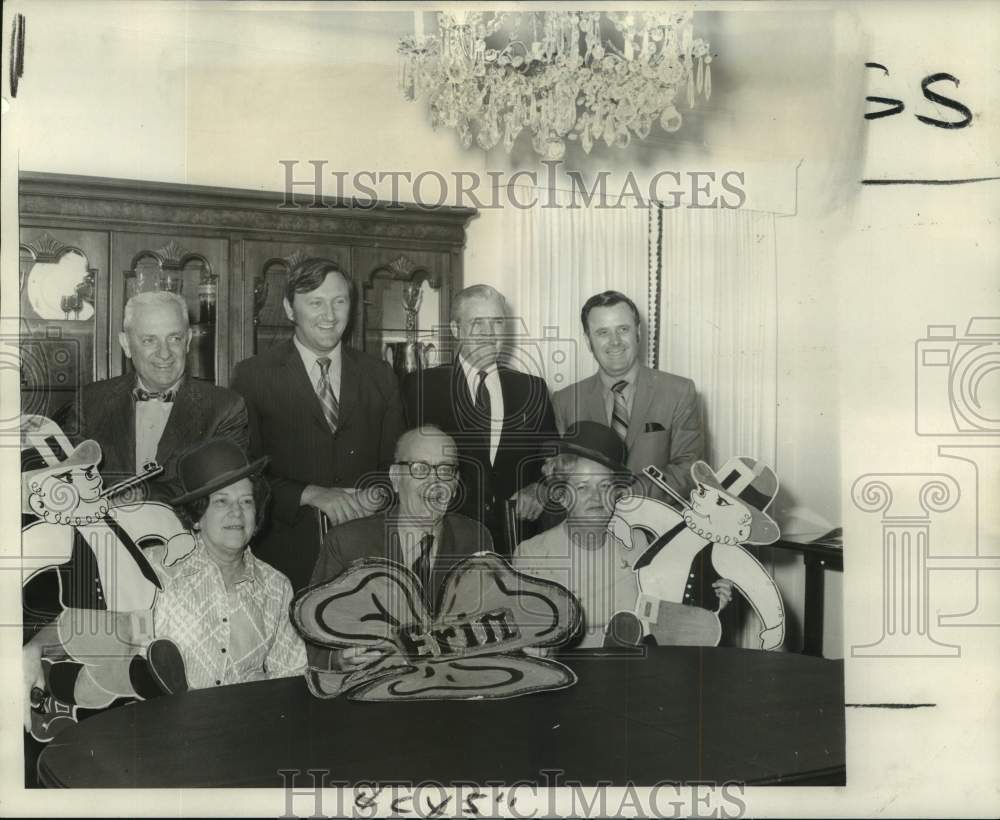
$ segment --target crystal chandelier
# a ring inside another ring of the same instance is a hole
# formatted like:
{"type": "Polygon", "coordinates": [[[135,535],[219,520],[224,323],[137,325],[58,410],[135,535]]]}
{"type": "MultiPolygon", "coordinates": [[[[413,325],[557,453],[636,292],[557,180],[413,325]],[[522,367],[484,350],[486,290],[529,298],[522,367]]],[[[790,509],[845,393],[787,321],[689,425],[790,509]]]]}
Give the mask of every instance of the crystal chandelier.
{"type": "Polygon", "coordinates": [[[645,140],[656,121],[671,134],[680,128],[682,118],[674,103],[679,90],[686,87],[688,104],[693,107],[696,93],[711,97],[711,56],[707,42],[694,38],[691,10],[628,12],[551,11],[529,12],[438,12],[438,34],[423,35],[422,14],[418,13],[415,35],[400,39],[400,87],[406,100],[429,97],[431,126],[455,128],[467,149],[475,142],[486,151],[501,142],[509,153],[522,129],[530,130],[534,150],[547,159],[558,160],[566,153],[566,140],[578,140],[588,154],[596,141],[625,148],[634,136],[645,140]]]}

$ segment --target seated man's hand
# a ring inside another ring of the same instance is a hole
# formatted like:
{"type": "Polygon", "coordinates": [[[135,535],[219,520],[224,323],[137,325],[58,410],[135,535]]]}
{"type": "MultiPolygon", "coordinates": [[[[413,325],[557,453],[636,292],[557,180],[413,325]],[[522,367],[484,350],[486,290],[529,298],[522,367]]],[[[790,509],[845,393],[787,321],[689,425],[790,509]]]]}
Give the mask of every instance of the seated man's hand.
{"type": "Polygon", "coordinates": [[[718,611],[723,610],[732,599],[733,585],[732,581],[728,579],[720,579],[711,584],[719,601],[718,611]]]}
{"type": "Polygon", "coordinates": [[[331,525],[335,526],[367,515],[364,505],[358,500],[356,491],[352,489],[338,488],[324,488],[310,486],[303,494],[303,502],[318,509],[325,514],[330,521],[331,525]]]}
{"type": "Polygon", "coordinates": [[[518,518],[532,521],[537,519],[543,511],[543,505],[539,497],[539,485],[535,483],[517,492],[511,497],[515,502],[515,513],[518,518]]]}
{"type": "Polygon", "coordinates": [[[348,647],[340,652],[340,662],[342,670],[348,672],[357,671],[375,663],[384,657],[388,653],[389,649],[377,644],[372,646],[362,647],[348,647]]]}

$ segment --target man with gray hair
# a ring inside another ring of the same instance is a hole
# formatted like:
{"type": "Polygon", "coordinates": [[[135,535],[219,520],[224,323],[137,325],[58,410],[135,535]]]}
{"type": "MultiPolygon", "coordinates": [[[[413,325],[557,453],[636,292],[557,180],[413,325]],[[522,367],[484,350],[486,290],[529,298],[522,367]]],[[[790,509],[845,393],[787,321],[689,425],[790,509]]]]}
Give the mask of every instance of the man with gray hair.
{"type": "MultiPolygon", "coordinates": [[[[508,314],[506,300],[498,291],[488,285],[475,285],[458,292],[452,299],[450,329],[456,343],[452,363],[409,374],[403,386],[403,399],[410,425],[434,424],[456,440],[460,465],[460,487],[454,506],[465,515],[483,523],[491,533],[496,551],[510,555],[517,540],[507,513],[507,502],[513,502],[516,516],[523,520],[525,529],[530,529],[542,510],[535,485],[541,475],[541,442],[557,438],[555,415],[544,380],[500,365],[498,359],[507,332],[508,314]]],[[[521,538],[534,533],[522,532],[521,538]]]]}
{"type": "Polygon", "coordinates": [[[176,472],[176,458],[193,444],[215,437],[228,438],[245,449],[248,444],[248,423],[245,402],[236,392],[185,375],[186,358],[192,335],[189,325],[187,304],[182,297],[167,291],[144,292],[127,300],[119,343],[132,365],[130,373],[82,386],[79,401],[70,403],[58,421],[74,443],[91,438],[99,443],[104,454],[99,470],[106,486],[141,471],[145,463],[154,460],[164,468],[163,472],[147,484],[151,499],[165,500],[180,493],[176,472]]]}

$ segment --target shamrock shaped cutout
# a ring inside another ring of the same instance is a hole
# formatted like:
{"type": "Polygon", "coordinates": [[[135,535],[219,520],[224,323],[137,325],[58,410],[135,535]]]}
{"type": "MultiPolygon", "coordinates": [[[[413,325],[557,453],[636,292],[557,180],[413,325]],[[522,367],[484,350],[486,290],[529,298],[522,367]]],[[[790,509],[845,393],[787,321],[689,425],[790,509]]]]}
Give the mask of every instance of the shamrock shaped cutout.
{"type": "Polygon", "coordinates": [[[523,655],[520,650],[530,646],[547,647],[562,644],[579,629],[583,613],[575,597],[559,584],[516,572],[503,558],[493,553],[477,553],[456,564],[444,580],[438,613],[431,615],[416,575],[404,565],[378,558],[359,559],[337,578],[300,592],[291,605],[292,621],[306,640],[326,648],[377,647],[385,651],[378,661],[357,671],[340,674],[311,670],[307,677],[311,691],[322,698],[345,692],[352,700],[372,701],[507,698],[543,690],[563,688],[576,683],[574,672],[558,662],[523,655]]]}

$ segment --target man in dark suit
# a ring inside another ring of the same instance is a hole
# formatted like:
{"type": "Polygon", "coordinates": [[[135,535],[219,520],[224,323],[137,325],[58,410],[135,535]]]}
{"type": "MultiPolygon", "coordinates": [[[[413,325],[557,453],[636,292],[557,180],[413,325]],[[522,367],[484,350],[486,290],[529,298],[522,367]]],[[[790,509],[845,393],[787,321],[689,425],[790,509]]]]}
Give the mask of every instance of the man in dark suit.
{"type": "Polygon", "coordinates": [[[457,348],[452,364],[410,374],[403,383],[403,397],[410,425],[435,424],[455,439],[460,461],[460,491],[454,504],[460,512],[483,523],[490,530],[496,550],[509,556],[516,544],[506,513],[507,499],[514,499],[518,517],[527,520],[526,530],[542,511],[536,488],[545,454],[540,452],[541,442],[557,438],[555,416],[544,380],[498,365],[497,359],[507,328],[508,319],[505,298],[490,286],[478,285],[463,289],[452,299],[450,328],[457,348]]]}
{"type": "Polygon", "coordinates": [[[331,260],[307,259],[290,273],[283,302],[286,313],[295,326],[294,338],[237,365],[232,385],[246,400],[250,425],[250,450],[253,458],[270,455],[269,477],[273,498],[269,525],[252,547],[258,556],[288,576],[297,591],[306,585],[313,571],[324,524],[336,525],[374,513],[379,507],[379,493],[358,491],[359,480],[372,476],[392,460],[393,447],[404,426],[396,376],[384,362],[340,343],[351,313],[351,284],[347,275],[331,260]]]}
{"type": "Polygon", "coordinates": [[[248,443],[247,411],[242,397],[233,391],[185,375],[186,356],[191,338],[186,302],[171,292],[158,291],[138,294],[127,302],[119,341],[135,372],[83,386],[78,404],[70,402],[65,412],[55,419],[76,444],[91,438],[100,444],[103,456],[99,469],[106,487],[142,471],[143,464],[155,459],[165,470],[146,484],[150,498],[164,501],[180,493],[176,467],[178,457],[194,444],[215,437],[228,438],[245,449],[248,443]]]}
{"type": "MultiPolygon", "coordinates": [[[[312,585],[322,584],[338,576],[355,561],[362,558],[384,558],[412,569],[420,581],[429,610],[435,612],[443,582],[450,569],[464,558],[477,552],[493,550],[490,533],[480,524],[460,514],[446,512],[457,489],[458,465],[455,440],[434,426],[423,426],[408,431],[400,437],[389,475],[398,500],[389,510],[332,528],[325,538],[311,580],[312,585]]],[[[307,644],[312,681],[323,691],[324,672],[340,673],[367,665],[381,657],[375,650],[330,650],[307,644]]]]}
{"type": "Polygon", "coordinates": [[[646,367],[639,363],[640,325],[638,309],[628,297],[616,291],[605,291],[588,299],[580,313],[588,345],[600,368],[595,375],[555,392],[553,400],[560,429],[564,431],[576,421],[595,421],[610,426],[626,444],[628,469],[639,476],[648,496],[669,501],[666,492],[640,473],[648,464],[657,467],[670,487],[686,499],[693,487],[691,465],[704,457],[705,437],[694,383],[690,379],[646,367]]]}

